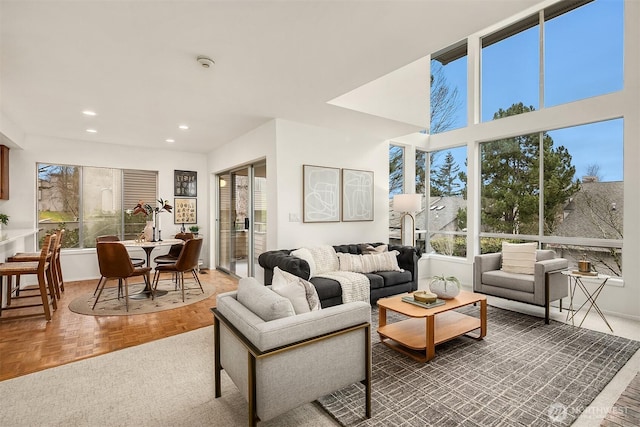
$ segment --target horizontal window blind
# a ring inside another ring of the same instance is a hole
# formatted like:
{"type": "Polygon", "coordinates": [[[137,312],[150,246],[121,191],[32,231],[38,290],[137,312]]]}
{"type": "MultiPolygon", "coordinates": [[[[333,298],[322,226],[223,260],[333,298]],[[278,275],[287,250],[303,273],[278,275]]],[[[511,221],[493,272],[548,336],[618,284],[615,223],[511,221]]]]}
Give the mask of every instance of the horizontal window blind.
{"type": "Polygon", "coordinates": [[[138,203],[141,200],[155,207],[157,198],[157,179],[158,171],[134,170],[125,169],[123,172],[123,207],[125,210],[134,208],[138,203]]]}

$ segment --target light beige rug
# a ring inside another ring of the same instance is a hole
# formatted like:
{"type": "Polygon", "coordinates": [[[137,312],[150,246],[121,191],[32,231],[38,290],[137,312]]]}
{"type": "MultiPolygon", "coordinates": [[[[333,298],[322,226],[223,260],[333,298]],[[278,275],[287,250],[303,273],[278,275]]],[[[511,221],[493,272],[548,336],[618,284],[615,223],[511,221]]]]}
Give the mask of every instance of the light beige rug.
{"type": "Polygon", "coordinates": [[[135,295],[140,293],[144,287],[143,283],[129,285],[129,309],[127,313],[124,297],[118,298],[118,288],[116,280],[109,281],[102,294],[95,309],[91,309],[95,300],[93,293],[83,295],[73,300],[69,305],[70,310],[79,314],[99,316],[104,315],[124,315],[145,314],[172,309],[195,303],[209,297],[215,293],[216,289],[215,285],[202,282],[204,293],[193,280],[188,280],[185,276],[185,299],[183,303],[181,290],[176,288],[174,283],[170,280],[160,280],[157,290],[168,292],[164,295],[158,296],[152,300],[151,298],[136,299],[135,295]]]}
{"type": "MultiPolygon", "coordinates": [[[[222,375],[222,397],[215,398],[213,363],[213,326],[204,328],[106,354],[0,382],[1,408],[0,426],[23,427],[239,427],[248,425],[247,401],[226,374],[222,375]]],[[[309,403],[263,423],[259,427],[333,427],[338,426],[317,404],[309,403]]]]}

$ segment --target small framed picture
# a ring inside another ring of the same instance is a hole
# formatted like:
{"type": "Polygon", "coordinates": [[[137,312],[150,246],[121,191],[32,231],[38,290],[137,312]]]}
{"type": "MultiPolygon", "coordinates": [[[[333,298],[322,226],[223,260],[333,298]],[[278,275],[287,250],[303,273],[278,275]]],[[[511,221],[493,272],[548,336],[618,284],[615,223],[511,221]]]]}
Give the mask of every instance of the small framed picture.
{"type": "Polygon", "coordinates": [[[197,197],[197,172],[195,171],[174,170],[174,196],[197,197]]]}
{"type": "Polygon", "coordinates": [[[174,224],[197,224],[197,199],[193,198],[174,198],[174,224]]]}

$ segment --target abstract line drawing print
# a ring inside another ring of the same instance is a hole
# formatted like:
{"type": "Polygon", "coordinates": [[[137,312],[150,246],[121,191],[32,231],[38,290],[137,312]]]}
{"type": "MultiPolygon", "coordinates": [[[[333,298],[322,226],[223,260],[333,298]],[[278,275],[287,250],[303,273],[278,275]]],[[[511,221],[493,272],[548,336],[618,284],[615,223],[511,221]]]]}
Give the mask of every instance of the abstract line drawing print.
{"type": "Polygon", "coordinates": [[[372,171],[365,171],[346,169],[342,169],[342,199],[342,221],[373,221],[373,205],[374,175],[372,171]]]}
{"type": "Polygon", "coordinates": [[[304,183],[303,196],[303,222],[333,222],[340,221],[340,202],[339,198],[340,186],[340,169],[307,165],[303,165],[303,178],[304,183]]]}

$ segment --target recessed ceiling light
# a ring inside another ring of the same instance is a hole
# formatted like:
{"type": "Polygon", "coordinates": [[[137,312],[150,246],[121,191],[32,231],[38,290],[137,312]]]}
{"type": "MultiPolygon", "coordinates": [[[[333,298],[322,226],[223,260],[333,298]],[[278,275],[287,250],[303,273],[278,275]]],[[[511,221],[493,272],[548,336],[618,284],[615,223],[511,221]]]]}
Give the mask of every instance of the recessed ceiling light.
{"type": "Polygon", "coordinates": [[[184,130],[188,130],[189,128],[189,126],[184,124],[180,125],[179,124],[179,129],[184,130]]]}
{"type": "Polygon", "coordinates": [[[86,132],[91,133],[97,133],[97,130],[95,129],[86,129],[86,132]]]}
{"type": "Polygon", "coordinates": [[[176,141],[173,139],[166,139],[165,141],[168,143],[173,143],[176,141]]]}
{"type": "Polygon", "coordinates": [[[82,113],[87,116],[96,116],[97,114],[96,112],[89,110],[84,110],[82,113]]]}

